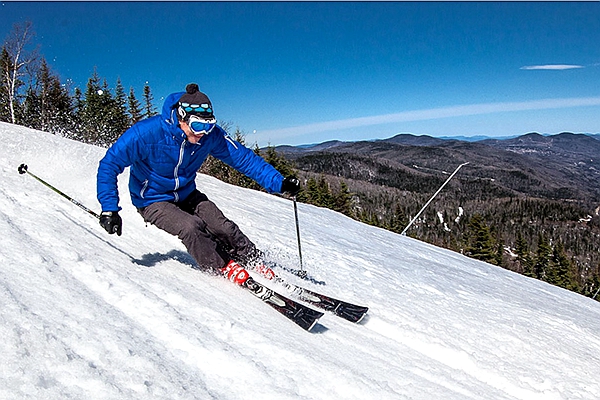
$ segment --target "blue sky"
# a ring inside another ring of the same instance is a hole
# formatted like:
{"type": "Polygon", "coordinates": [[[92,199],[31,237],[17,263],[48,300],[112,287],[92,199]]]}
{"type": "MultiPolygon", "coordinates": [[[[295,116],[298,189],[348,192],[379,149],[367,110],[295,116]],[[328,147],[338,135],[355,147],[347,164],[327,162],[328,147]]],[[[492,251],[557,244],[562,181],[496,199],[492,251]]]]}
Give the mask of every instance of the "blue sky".
{"type": "Polygon", "coordinates": [[[95,68],[113,89],[119,76],[126,88],[133,87],[140,99],[145,81],[151,86],[159,110],[164,97],[196,81],[211,99],[218,119],[240,127],[250,144],[270,145],[315,143],[333,139],[352,140],[387,138],[399,133],[427,134],[433,136],[479,135],[504,136],[531,132],[558,133],[563,131],[600,133],[600,2],[587,2],[245,2],[0,2],[0,39],[6,38],[14,23],[32,20],[40,50],[63,82],[68,80],[83,88],[95,68]]]}

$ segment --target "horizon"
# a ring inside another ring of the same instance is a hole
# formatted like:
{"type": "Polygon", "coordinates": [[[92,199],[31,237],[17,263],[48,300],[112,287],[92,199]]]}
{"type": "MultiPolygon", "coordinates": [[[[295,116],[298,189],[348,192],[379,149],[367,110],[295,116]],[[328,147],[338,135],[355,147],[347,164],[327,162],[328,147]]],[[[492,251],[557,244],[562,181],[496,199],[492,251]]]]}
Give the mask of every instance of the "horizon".
{"type": "Polygon", "coordinates": [[[183,90],[188,82],[195,82],[211,97],[218,120],[239,127],[250,143],[284,145],[340,140],[349,141],[382,139],[404,132],[435,137],[450,136],[511,136],[533,131],[545,134],[600,131],[600,4],[596,2],[281,2],[4,2],[0,6],[0,35],[6,40],[14,24],[31,21],[36,34],[34,42],[62,83],[84,88],[95,67],[113,90],[118,78],[141,99],[143,85],[148,82],[158,111],[167,94],[183,90]]]}
{"type": "MultiPolygon", "coordinates": [[[[565,134],[582,135],[592,137],[600,141],[600,133],[578,132],[573,132],[563,131],[565,132],[553,133],[528,132],[521,134],[502,136],[487,136],[483,135],[469,136],[463,136],[459,135],[453,136],[433,136],[426,134],[416,134],[408,132],[401,132],[389,137],[382,138],[351,140],[346,140],[332,139],[321,142],[309,143],[303,143],[295,145],[289,145],[285,144],[272,147],[300,147],[298,148],[317,146],[324,143],[333,142],[352,143],[366,141],[386,141],[394,138],[398,136],[406,135],[418,137],[428,137],[445,140],[455,140],[471,142],[483,141],[488,139],[507,140],[529,135],[535,134],[546,137],[551,136],[555,136],[565,134]]],[[[260,147],[262,148],[271,147],[271,145],[260,147]]]]}

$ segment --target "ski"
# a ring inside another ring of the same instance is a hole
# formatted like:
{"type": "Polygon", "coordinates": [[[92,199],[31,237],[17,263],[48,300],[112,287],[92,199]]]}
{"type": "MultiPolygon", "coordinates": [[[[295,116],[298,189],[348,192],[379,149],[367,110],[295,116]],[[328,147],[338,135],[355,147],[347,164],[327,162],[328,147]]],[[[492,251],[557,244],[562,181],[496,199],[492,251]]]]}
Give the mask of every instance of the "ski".
{"type": "Polygon", "coordinates": [[[256,296],[305,330],[310,331],[316,324],[320,317],[324,315],[322,312],[315,310],[279,294],[249,277],[242,285],[243,288],[249,291],[256,296]]]}
{"type": "Polygon", "coordinates": [[[251,269],[264,277],[281,285],[293,296],[300,300],[315,306],[326,311],[331,312],[337,316],[354,323],[359,323],[364,317],[368,311],[368,307],[358,305],[337,299],[314,291],[288,282],[284,279],[274,273],[272,269],[263,265],[259,265],[251,269]]]}

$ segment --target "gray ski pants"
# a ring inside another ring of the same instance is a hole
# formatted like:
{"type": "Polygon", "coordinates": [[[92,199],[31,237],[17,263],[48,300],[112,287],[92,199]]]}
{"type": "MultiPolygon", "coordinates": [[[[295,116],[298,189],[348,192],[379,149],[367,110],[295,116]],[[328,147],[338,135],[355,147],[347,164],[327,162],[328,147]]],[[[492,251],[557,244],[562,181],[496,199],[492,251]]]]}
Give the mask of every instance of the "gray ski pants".
{"type": "Polygon", "coordinates": [[[225,217],[218,207],[202,193],[196,190],[184,200],[178,203],[168,202],[157,202],[138,210],[146,222],[148,222],[169,233],[178,236],[193,257],[201,268],[216,270],[222,268],[232,259],[241,262],[248,262],[251,258],[256,257],[258,252],[254,244],[242,232],[234,222],[225,217]]]}

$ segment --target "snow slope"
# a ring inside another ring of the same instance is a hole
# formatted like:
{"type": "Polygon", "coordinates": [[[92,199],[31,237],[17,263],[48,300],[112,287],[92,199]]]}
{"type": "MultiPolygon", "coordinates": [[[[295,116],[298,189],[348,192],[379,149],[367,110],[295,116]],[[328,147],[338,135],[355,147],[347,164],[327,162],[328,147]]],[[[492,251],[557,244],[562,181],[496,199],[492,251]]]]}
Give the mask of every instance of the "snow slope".
{"type": "MultiPolygon", "coordinates": [[[[0,399],[549,399],[595,399],[600,397],[600,303],[593,300],[412,239],[362,224],[334,212],[302,204],[298,205],[306,269],[321,285],[308,284],[325,293],[370,306],[369,319],[357,326],[326,313],[313,333],[307,333],[246,292],[220,278],[192,269],[193,262],[178,239],[144,223],[130,203],[125,173],[120,181],[124,226],[122,237],[106,234],[94,218],[27,175],[16,173],[20,164],[89,207],[100,212],[95,196],[95,171],[104,149],[0,122],[0,337],[0,399]]],[[[292,203],[282,198],[226,185],[210,177],[198,175],[198,186],[273,259],[292,269],[298,266],[292,203]]],[[[299,279],[280,269],[276,271],[293,282],[299,279]]]]}

